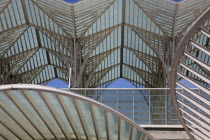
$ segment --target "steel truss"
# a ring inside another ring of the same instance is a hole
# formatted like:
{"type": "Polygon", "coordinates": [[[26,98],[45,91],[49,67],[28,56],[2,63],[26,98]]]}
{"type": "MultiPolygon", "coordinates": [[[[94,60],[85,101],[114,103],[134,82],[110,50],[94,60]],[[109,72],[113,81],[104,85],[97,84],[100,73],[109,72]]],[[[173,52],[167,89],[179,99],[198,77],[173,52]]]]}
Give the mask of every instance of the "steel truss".
{"type": "MultiPolygon", "coordinates": [[[[210,0],[185,0],[178,3],[168,0],[156,1],[158,0],[103,0],[99,1],[93,0],[83,0],[74,4],[71,4],[61,0],[1,0],[0,5],[0,84],[23,83],[44,84],[53,79],[58,78],[67,82],[68,78],[69,68],[72,67],[72,87],[105,87],[118,78],[125,78],[137,87],[164,87],[168,84],[169,72],[174,53],[180,40],[192,24],[210,5],[210,0]]],[[[204,67],[199,67],[198,70],[206,71],[204,67]]],[[[202,41],[202,36],[198,35],[196,37],[202,41]]],[[[196,76],[192,75],[195,80],[200,80],[196,76]]]]}
{"type": "Polygon", "coordinates": [[[194,25],[188,31],[181,41],[175,54],[171,72],[170,76],[171,82],[170,80],[171,92],[175,108],[183,125],[188,133],[191,139],[210,139],[210,107],[210,62],[210,31],[209,25],[210,21],[210,6],[196,21],[194,25]],[[200,89],[201,91],[194,90],[190,89],[184,85],[180,83],[180,78],[182,78],[200,89]],[[176,85],[184,89],[182,90],[175,90],[176,85]]]}

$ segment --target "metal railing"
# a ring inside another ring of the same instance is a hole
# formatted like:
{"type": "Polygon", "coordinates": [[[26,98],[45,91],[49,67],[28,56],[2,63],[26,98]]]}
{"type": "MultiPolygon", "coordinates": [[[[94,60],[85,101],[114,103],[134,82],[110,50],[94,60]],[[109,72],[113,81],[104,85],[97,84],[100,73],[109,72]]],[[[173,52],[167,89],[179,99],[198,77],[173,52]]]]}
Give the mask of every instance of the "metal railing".
{"type": "Polygon", "coordinates": [[[180,122],[176,113],[176,112],[173,107],[169,88],[133,88],[135,89],[129,88],[125,89],[103,88],[91,89],[93,88],[85,88],[83,89],[79,88],[75,88],[70,91],[80,94],[94,99],[104,104],[109,106],[123,114],[138,124],[145,125],[178,125],[181,123],[180,122]]]}
{"type": "MultiPolygon", "coordinates": [[[[73,88],[75,89],[71,89],[71,91],[91,98],[96,100],[104,104],[109,106],[123,114],[134,121],[136,123],[142,125],[179,125],[181,124],[178,117],[176,112],[173,107],[172,100],[169,88],[93,88],[73,88]]],[[[187,92],[182,89],[177,89],[182,91],[187,92]]],[[[192,89],[196,91],[200,89],[192,89]]],[[[70,90],[68,89],[63,89],[66,90],[70,90]]],[[[179,97],[182,98],[184,97],[179,97]]]]}

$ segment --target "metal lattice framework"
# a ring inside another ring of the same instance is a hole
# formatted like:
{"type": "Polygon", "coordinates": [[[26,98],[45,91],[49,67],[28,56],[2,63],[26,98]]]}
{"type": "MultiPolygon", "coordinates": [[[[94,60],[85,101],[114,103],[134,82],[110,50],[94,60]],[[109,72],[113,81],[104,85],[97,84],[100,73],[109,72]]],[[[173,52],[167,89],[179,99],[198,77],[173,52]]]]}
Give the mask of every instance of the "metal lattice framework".
{"type": "Polygon", "coordinates": [[[46,83],[54,78],[58,78],[68,82],[69,67],[73,69],[72,76],[72,87],[106,87],[115,80],[119,78],[125,78],[137,87],[165,87],[168,83],[169,71],[176,47],[180,40],[192,24],[210,5],[210,0],[185,0],[177,3],[170,0],[106,0],[83,0],[73,4],[60,0],[0,0],[0,84],[23,83],[30,83],[37,84],[46,83]]]}
{"type": "Polygon", "coordinates": [[[210,88],[210,42],[210,25],[209,27],[210,19],[210,6],[198,19],[195,23],[189,30],[186,34],[181,41],[174,57],[174,60],[170,76],[171,80],[170,85],[171,83],[171,92],[174,104],[180,119],[183,125],[191,138],[192,139],[196,139],[203,140],[210,139],[210,88]],[[201,90],[201,91],[189,89],[189,88],[182,84],[181,85],[180,79],[184,79],[195,86],[201,90]],[[175,90],[176,85],[181,87],[183,90],[175,90]]]}

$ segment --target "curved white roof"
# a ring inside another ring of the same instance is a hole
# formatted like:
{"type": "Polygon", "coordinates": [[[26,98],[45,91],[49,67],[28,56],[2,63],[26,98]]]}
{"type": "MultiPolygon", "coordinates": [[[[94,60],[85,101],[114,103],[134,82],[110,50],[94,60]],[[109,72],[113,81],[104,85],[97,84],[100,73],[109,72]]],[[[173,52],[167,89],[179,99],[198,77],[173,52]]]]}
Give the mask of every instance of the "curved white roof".
{"type": "Polygon", "coordinates": [[[73,139],[94,140],[98,139],[102,140],[109,139],[116,140],[114,139],[127,140],[148,140],[153,139],[146,131],[127,118],[121,114],[106,106],[91,99],[69,92],[53,88],[35,85],[5,85],[0,87],[0,122],[1,120],[0,128],[1,132],[0,137],[2,139],[67,139],[73,139]]]}

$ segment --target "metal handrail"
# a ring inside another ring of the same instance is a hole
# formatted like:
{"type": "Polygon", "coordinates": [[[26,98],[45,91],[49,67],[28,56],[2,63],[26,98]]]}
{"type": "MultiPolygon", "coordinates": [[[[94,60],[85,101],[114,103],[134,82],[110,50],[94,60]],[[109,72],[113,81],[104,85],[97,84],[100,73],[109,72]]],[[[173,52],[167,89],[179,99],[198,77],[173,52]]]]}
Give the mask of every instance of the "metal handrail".
{"type": "MultiPolygon", "coordinates": [[[[93,98],[98,101],[109,106],[125,115],[140,125],[180,125],[180,122],[176,113],[173,109],[172,100],[169,88],[102,88],[104,89],[98,88],[74,88],[70,91],[76,92],[80,92],[77,94],[81,94],[88,97],[93,98]],[[135,93],[139,91],[144,91],[144,93],[140,94],[135,93]],[[159,91],[157,95],[156,96],[155,91],[159,91]],[[127,90],[126,94],[122,94],[121,92],[125,93],[127,90]],[[111,94],[108,92],[112,91],[111,94]]],[[[197,88],[190,88],[194,90],[200,90],[197,88]]],[[[182,90],[184,90],[181,88],[176,88],[182,90]]],[[[62,89],[64,90],[68,90],[70,89],[62,89]]]]}
{"type": "MultiPolygon", "coordinates": [[[[70,90],[146,90],[151,89],[154,90],[152,89],[157,90],[169,89],[170,91],[170,88],[71,88],[70,90]]],[[[70,89],[66,88],[62,88],[60,89],[68,90],[70,89]]],[[[198,88],[189,88],[192,89],[200,89],[198,88]]],[[[181,88],[175,88],[178,89],[183,89],[181,88]]]]}

